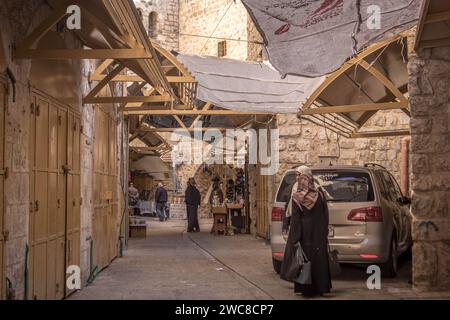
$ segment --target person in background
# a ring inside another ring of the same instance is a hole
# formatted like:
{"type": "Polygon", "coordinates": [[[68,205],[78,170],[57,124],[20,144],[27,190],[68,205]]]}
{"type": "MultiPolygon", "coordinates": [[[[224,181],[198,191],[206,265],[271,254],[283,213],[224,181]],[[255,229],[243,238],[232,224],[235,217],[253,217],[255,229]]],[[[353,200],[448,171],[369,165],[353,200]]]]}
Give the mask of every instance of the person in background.
{"type": "Polygon", "coordinates": [[[185,201],[187,208],[188,225],[187,232],[198,232],[200,231],[198,219],[198,208],[201,202],[201,196],[199,191],[196,186],[195,178],[189,178],[188,182],[188,186],[185,192],[185,201]]]}
{"type": "Polygon", "coordinates": [[[168,200],[168,196],[167,191],[164,187],[163,183],[159,182],[155,193],[156,211],[158,215],[160,221],[165,221],[167,220],[166,209],[166,205],[168,200]]]}
{"type": "Polygon", "coordinates": [[[134,186],[133,182],[131,182],[128,189],[129,204],[132,208],[133,206],[133,211],[134,215],[139,215],[140,213],[140,211],[137,205],[138,205],[139,196],[139,192],[134,186]]]}
{"type": "Polygon", "coordinates": [[[297,181],[293,187],[291,199],[288,204],[286,215],[286,219],[283,232],[285,234],[290,225],[282,268],[280,275],[282,279],[290,281],[288,274],[290,267],[293,262],[296,246],[299,242],[311,265],[311,270],[312,284],[303,284],[295,283],[294,290],[296,294],[301,294],[306,297],[310,297],[322,295],[330,292],[332,287],[328,251],[328,235],[329,213],[325,196],[319,187],[315,185],[312,170],[304,165],[296,169],[297,181]]]}

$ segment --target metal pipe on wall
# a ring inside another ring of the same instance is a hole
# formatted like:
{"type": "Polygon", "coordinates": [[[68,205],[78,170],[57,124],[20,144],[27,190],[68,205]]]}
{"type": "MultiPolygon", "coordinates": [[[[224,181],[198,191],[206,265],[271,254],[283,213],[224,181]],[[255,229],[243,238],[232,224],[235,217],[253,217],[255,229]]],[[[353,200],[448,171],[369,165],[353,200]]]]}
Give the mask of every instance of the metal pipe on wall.
{"type": "Polygon", "coordinates": [[[403,194],[404,195],[408,195],[410,190],[409,185],[410,180],[409,177],[409,161],[410,143],[411,139],[410,137],[406,137],[402,139],[401,144],[401,190],[403,194]]]}

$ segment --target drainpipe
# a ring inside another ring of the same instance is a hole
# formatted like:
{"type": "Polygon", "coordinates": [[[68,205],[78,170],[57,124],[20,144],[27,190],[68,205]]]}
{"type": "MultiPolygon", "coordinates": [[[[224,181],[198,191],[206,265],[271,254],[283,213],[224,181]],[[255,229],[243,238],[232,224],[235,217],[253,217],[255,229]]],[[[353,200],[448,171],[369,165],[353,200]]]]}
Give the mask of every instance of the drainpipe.
{"type": "Polygon", "coordinates": [[[401,144],[401,190],[404,196],[405,195],[409,195],[409,155],[411,137],[407,137],[402,139],[401,144]]]}

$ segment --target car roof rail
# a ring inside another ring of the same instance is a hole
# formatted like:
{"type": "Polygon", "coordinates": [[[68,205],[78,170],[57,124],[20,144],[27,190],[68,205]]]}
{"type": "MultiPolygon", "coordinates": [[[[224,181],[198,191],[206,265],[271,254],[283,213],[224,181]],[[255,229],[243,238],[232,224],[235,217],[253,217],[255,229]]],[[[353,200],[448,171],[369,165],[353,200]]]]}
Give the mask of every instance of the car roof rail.
{"type": "Polygon", "coordinates": [[[387,170],[387,168],[379,164],[375,163],[367,163],[363,165],[365,166],[364,167],[368,168],[369,167],[377,167],[382,169],[387,170]]]}

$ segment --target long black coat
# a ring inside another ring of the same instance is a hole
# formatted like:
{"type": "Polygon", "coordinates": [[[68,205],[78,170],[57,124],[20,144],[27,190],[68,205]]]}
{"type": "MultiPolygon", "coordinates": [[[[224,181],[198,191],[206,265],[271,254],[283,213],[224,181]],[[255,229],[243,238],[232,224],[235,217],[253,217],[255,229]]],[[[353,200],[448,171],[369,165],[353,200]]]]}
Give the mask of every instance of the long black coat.
{"type": "Polygon", "coordinates": [[[295,283],[295,292],[299,292],[309,296],[329,293],[332,287],[328,256],[328,233],[329,215],[327,203],[321,195],[314,206],[311,210],[303,207],[303,212],[294,201],[292,208],[292,216],[287,223],[290,227],[289,235],[287,241],[284,258],[280,275],[282,279],[287,280],[286,275],[288,268],[291,263],[296,249],[294,245],[299,242],[308,259],[312,262],[312,285],[302,285],[295,283]]]}
{"type": "Polygon", "coordinates": [[[200,205],[201,201],[201,196],[199,191],[195,186],[191,185],[189,185],[186,190],[185,193],[185,202],[187,205],[198,206],[200,205]]]}

